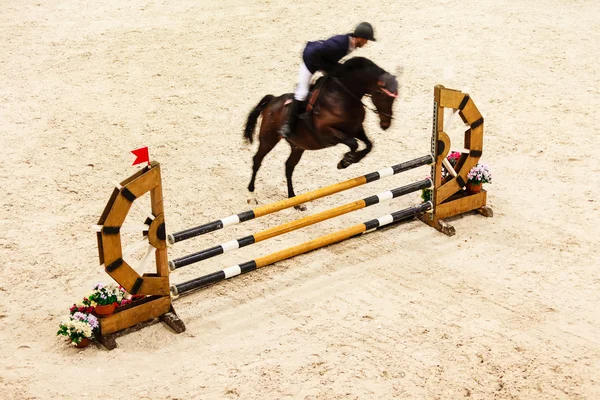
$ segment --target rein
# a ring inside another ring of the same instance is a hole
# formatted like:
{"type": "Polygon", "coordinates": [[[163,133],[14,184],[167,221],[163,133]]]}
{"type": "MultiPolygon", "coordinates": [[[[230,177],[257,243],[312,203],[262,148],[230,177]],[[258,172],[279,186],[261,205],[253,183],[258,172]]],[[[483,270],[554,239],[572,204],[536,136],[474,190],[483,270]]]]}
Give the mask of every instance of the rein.
{"type": "MultiPolygon", "coordinates": [[[[391,119],[395,119],[392,115],[382,112],[381,112],[375,108],[370,107],[363,103],[361,98],[357,96],[352,92],[337,78],[333,76],[332,80],[338,84],[341,88],[353,98],[362,104],[363,107],[370,110],[376,114],[380,114],[391,119]]],[[[387,90],[382,89],[385,94],[391,97],[398,97],[387,90]]],[[[364,94],[367,96],[372,96],[369,94],[364,94]]]]}

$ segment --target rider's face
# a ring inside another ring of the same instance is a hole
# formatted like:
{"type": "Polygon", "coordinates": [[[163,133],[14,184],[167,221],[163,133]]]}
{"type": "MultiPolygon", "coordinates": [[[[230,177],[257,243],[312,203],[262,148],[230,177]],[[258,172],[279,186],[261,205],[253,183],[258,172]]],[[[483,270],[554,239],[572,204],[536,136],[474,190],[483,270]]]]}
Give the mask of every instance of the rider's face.
{"type": "Polygon", "coordinates": [[[368,43],[368,40],[363,38],[358,38],[357,36],[355,44],[357,48],[360,48],[364,46],[368,43]]]}

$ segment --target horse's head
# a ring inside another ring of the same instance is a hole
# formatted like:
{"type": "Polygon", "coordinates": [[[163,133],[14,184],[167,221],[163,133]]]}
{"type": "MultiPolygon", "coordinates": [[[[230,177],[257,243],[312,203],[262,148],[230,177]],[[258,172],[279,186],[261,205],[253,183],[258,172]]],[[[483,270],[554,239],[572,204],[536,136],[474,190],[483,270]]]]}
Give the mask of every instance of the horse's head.
{"type": "Polygon", "coordinates": [[[385,72],[379,78],[376,87],[371,92],[371,98],[379,116],[380,122],[380,126],[383,130],[387,130],[390,127],[393,116],[393,111],[392,109],[394,101],[398,96],[398,83],[395,76],[385,72]]]}
{"type": "Polygon", "coordinates": [[[381,129],[385,130],[390,127],[393,116],[392,106],[394,101],[398,95],[398,82],[396,76],[392,75],[384,70],[368,59],[363,57],[354,57],[339,65],[331,74],[334,77],[340,79],[348,92],[360,94],[358,97],[362,97],[365,93],[370,95],[373,103],[379,116],[381,129]]]}

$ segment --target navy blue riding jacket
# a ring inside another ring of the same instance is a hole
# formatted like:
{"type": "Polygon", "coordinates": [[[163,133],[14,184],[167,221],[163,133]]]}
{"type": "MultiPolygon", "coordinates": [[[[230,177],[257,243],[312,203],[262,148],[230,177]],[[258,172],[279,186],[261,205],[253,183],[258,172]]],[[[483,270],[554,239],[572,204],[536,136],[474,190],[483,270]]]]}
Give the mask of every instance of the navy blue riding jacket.
{"type": "Polygon", "coordinates": [[[343,35],[337,35],[325,40],[308,42],[303,53],[303,60],[309,71],[313,74],[319,70],[329,73],[337,66],[338,61],[349,53],[350,34],[343,35]]]}

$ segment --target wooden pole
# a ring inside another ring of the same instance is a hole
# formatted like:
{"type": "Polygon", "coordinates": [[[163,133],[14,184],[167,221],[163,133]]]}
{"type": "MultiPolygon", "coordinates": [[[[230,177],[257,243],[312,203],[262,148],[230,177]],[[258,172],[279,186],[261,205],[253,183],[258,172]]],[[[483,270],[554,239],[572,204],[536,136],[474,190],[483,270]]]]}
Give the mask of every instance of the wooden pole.
{"type": "Polygon", "coordinates": [[[424,165],[433,164],[433,159],[431,155],[428,155],[392,166],[382,170],[312,191],[287,199],[281,201],[266,205],[221,219],[169,235],[168,239],[171,244],[221,229],[227,226],[233,225],[260,217],[285,209],[324,197],[359,186],[424,165]]]}
{"type": "Polygon", "coordinates": [[[238,239],[215,246],[168,262],[169,266],[172,271],[185,266],[190,265],[208,259],[226,252],[244,247],[287,233],[357,210],[411,193],[419,190],[431,187],[432,185],[430,178],[372,196],[328,210],[293,221],[238,239]]]}
{"type": "Polygon", "coordinates": [[[299,245],[288,248],[254,260],[240,264],[191,280],[171,286],[171,293],[175,296],[183,294],[232,277],[255,270],[298,255],[342,241],[355,236],[375,230],[383,226],[409,218],[429,210],[433,206],[431,202],[426,202],[364,223],[355,225],[337,232],[317,238],[299,245]]]}

